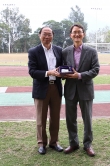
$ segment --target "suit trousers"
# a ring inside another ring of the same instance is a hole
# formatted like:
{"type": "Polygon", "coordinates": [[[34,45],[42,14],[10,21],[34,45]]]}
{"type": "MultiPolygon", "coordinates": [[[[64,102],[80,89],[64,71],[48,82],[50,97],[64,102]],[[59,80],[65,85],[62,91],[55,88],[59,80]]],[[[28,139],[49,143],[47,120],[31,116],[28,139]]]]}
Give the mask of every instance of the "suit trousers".
{"type": "Polygon", "coordinates": [[[79,145],[78,133],[77,120],[77,106],[79,101],[79,104],[81,111],[84,127],[84,134],[83,143],[85,148],[86,148],[90,147],[93,140],[92,123],[92,108],[93,100],[80,100],[80,98],[79,98],[77,90],[76,89],[75,97],[71,100],[66,99],[66,119],[67,127],[69,135],[69,138],[70,146],[75,146],[79,145]]]}
{"type": "Polygon", "coordinates": [[[46,146],[49,142],[49,145],[56,145],[58,140],[59,125],[60,121],[60,114],[61,102],[61,98],[59,94],[58,89],[56,85],[57,84],[49,84],[47,93],[46,98],[42,100],[40,99],[34,99],[35,107],[36,111],[37,131],[37,141],[39,146],[46,146]],[[50,136],[49,141],[47,135],[46,127],[48,111],[49,109],[49,132],[50,136]]]}

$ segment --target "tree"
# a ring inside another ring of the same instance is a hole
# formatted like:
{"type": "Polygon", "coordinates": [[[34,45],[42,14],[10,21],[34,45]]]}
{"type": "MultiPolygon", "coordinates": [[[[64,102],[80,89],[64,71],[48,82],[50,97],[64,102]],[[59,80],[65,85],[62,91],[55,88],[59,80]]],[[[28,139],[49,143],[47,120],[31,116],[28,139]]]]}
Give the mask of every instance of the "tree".
{"type": "Polygon", "coordinates": [[[97,36],[97,43],[109,43],[110,41],[110,28],[108,27],[104,27],[106,28],[100,29],[96,30],[98,31],[92,32],[89,33],[87,39],[88,37],[88,42],[90,42],[95,43],[96,41],[96,34],[97,36]]]}
{"type": "Polygon", "coordinates": [[[102,29],[103,41],[106,43],[110,43],[110,29],[107,25],[106,27],[102,29]]]}
{"type": "Polygon", "coordinates": [[[8,26],[4,23],[0,23],[0,52],[6,52],[7,48],[7,41],[4,39],[8,38],[7,32],[8,30],[8,26]]]}
{"type": "Polygon", "coordinates": [[[96,32],[89,32],[87,36],[87,42],[94,43],[96,42],[96,32]]]}
{"type": "MultiPolygon", "coordinates": [[[[87,30],[87,24],[88,23],[84,22],[84,14],[82,13],[80,8],[76,5],[76,9],[71,8],[70,16],[69,17],[70,21],[74,24],[80,24],[84,27],[85,33],[87,30]]],[[[86,40],[86,35],[83,41],[86,42],[87,38],[86,40]]]]}
{"type": "Polygon", "coordinates": [[[53,44],[57,45],[62,47],[63,46],[64,38],[64,33],[62,25],[60,22],[57,22],[53,20],[49,20],[49,21],[43,23],[44,26],[49,26],[49,27],[53,29],[51,30],[53,30],[55,34],[53,40],[53,44]]]}
{"type": "Polygon", "coordinates": [[[39,28],[35,31],[34,32],[34,33],[30,35],[29,44],[29,48],[32,47],[36,46],[36,45],[40,44],[39,33],[40,28],[39,28]]]}
{"type": "Polygon", "coordinates": [[[107,43],[110,43],[110,29],[107,33],[107,34],[105,39],[107,43]]]}
{"type": "Polygon", "coordinates": [[[19,39],[20,39],[20,40],[22,44],[22,50],[23,52],[27,52],[28,47],[29,43],[29,39],[30,35],[28,34],[32,31],[31,30],[29,27],[30,23],[29,19],[24,19],[23,17],[23,20],[20,20],[21,24],[19,24],[18,29],[19,33],[17,34],[19,39]]]}
{"type": "Polygon", "coordinates": [[[64,38],[63,48],[67,47],[67,46],[72,44],[73,43],[70,37],[70,28],[73,24],[70,20],[66,19],[62,20],[61,22],[63,29],[64,36],[65,40],[64,38]]]}
{"type": "MultiPolygon", "coordinates": [[[[30,22],[30,20],[26,18],[25,17],[24,15],[20,14],[19,13],[19,9],[17,8],[7,8],[1,12],[0,29],[0,52],[8,52],[9,44],[10,42],[10,48],[11,52],[27,52],[27,50],[31,47],[33,47],[39,44],[40,42],[38,34],[40,28],[39,28],[33,33],[31,33],[30,22]]],[[[71,12],[69,18],[70,19],[65,19],[60,22],[54,21],[56,20],[51,20],[47,21],[42,24],[44,26],[48,26],[53,29],[53,30],[55,34],[53,40],[53,44],[55,44],[64,48],[65,47],[72,44],[73,43],[70,37],[70,28],[73,24],[78,23],[82,24],[86,33],[87,27],[87,23],[84,22],[84,14],[83,14],[78,6],[76,6],[76,9],[71,8],[71,12]]],[[[86,40],[86,36],[84,39],[84,43],[86,40]]]]}
{"type": "Polygon", "coordinates": [[[21,14],[19,14],[19,9],[17,8],[9,8],[7,7],[6,9],[1,12],[1,19],[0,21],[4,27],[1,27],[1,31],[5,31],[6,36],[3,36],[3,40],[7,46],[8,49],[9,39],[10,41],[10,50],[11,52],[15,51],[16,53],[17,49],[16,51],[17,47],[15,50],[15,44],[18,39],[19,42],[21,38],[24,38],[22,42],[23,46],[23,52],[24,52],[28,51],[26,50],[28,43],[29,38],[29,34],[31,31],[30,26],[29,28],[30,24],[30,20],[25,18],[25,16],[21,14]]]}

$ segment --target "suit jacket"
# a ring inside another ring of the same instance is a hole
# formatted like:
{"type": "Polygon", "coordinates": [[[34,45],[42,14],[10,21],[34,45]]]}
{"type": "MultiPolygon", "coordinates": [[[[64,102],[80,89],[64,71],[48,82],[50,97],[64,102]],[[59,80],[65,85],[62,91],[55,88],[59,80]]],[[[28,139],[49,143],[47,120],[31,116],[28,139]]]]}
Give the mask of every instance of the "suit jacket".
{"type": "MultiPolygon", "coordinates": [[[[93,78],[96,77],[99,72],[99,68],[100,68],[98,60],[98,56],[96,50],[83,44],[82,49],[81,56],[79,64],[78,71],[77,72],[81,73],[81,78],[83,79],[75,79],[67,78],[65,82],[64,89],[64,95],[66,99],[72,100],[74,98],[76,89],[77,88],[78,93],[81,100],[92,100],[94,97],[94,91],[93,82],[93,78]]],[[[63,57],[64,65],[72,66],[73,68],[75,67],[74,60],[74,49],[73,45],[71,45],[63,50],[63,57]]]]}
{"type": "MultiPolygon", "coordinates": [[[[28,59],[29,59],[28,63],[29,73],[30,75],[33,79],[33,84],[32,97],[38,99],[44,99],[46,96],[49,83],[49,77],[45,77],[45,74],[47,70],[48,72],[48,67],[46,58],[44,50],[41,44],[37,46],[30,49],[29,48],[28,55],[28,59]]],[[[62,49],[59,47],[54,45],[52,46],[54,54],[56,58],[56,67],[60,67],[58,66],[62,65],[62,49]]],[[[57,77],[56,78],[56,85],[57,85],[60,96],[62,96],[62,88],[61,79],[57,77]]]]}

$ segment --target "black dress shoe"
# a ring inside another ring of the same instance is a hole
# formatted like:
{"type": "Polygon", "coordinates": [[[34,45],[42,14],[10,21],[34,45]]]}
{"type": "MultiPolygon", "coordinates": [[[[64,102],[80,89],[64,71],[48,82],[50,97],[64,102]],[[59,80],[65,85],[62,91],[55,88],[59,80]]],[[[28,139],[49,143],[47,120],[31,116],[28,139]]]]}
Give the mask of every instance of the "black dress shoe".
{"type": "Polygon", "coordinates": [[[68,154],[73,152],[78,149],[79,149],[79,146],[78,145],[76,146],[70,147],[72,146],[67,147],[64,151],[65,154],[68,154]]]}
{"type": "Polygon", "coordinates": [[[40,148],[39,146],[38,152],[41,154],[46,154],[46,147],[42,146],[40,148]]]}
{"type": "Polygon", "coordinates": [[[63,148],[59,145],[49,145],[49,147],[57,151],[58,152],[62,152],[63,150],[63,148]]]}

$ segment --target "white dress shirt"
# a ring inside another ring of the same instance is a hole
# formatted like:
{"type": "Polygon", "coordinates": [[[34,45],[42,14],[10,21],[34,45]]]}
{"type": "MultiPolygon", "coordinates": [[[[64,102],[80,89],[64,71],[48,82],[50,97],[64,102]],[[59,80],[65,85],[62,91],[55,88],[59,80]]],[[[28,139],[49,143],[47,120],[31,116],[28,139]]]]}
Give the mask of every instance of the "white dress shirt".
{"type": "MultiPolygon", "coordinates": [[[[44,45],[42,44],[45,54],[47,62],[48,68],[48,70],[52,70],[56,68],[55,65],[56,67],[56,56],[55,58],[54,54],[52,47],[52,44],[50,48],[51,49],[46,49],[48,48],[44,47],[44,45]]],[[[56,77],[54,76],[49,76],[49,80],[56,80],[56,77]]],[[[45,76],[47,77],[47,71],[45,76]]]]}

